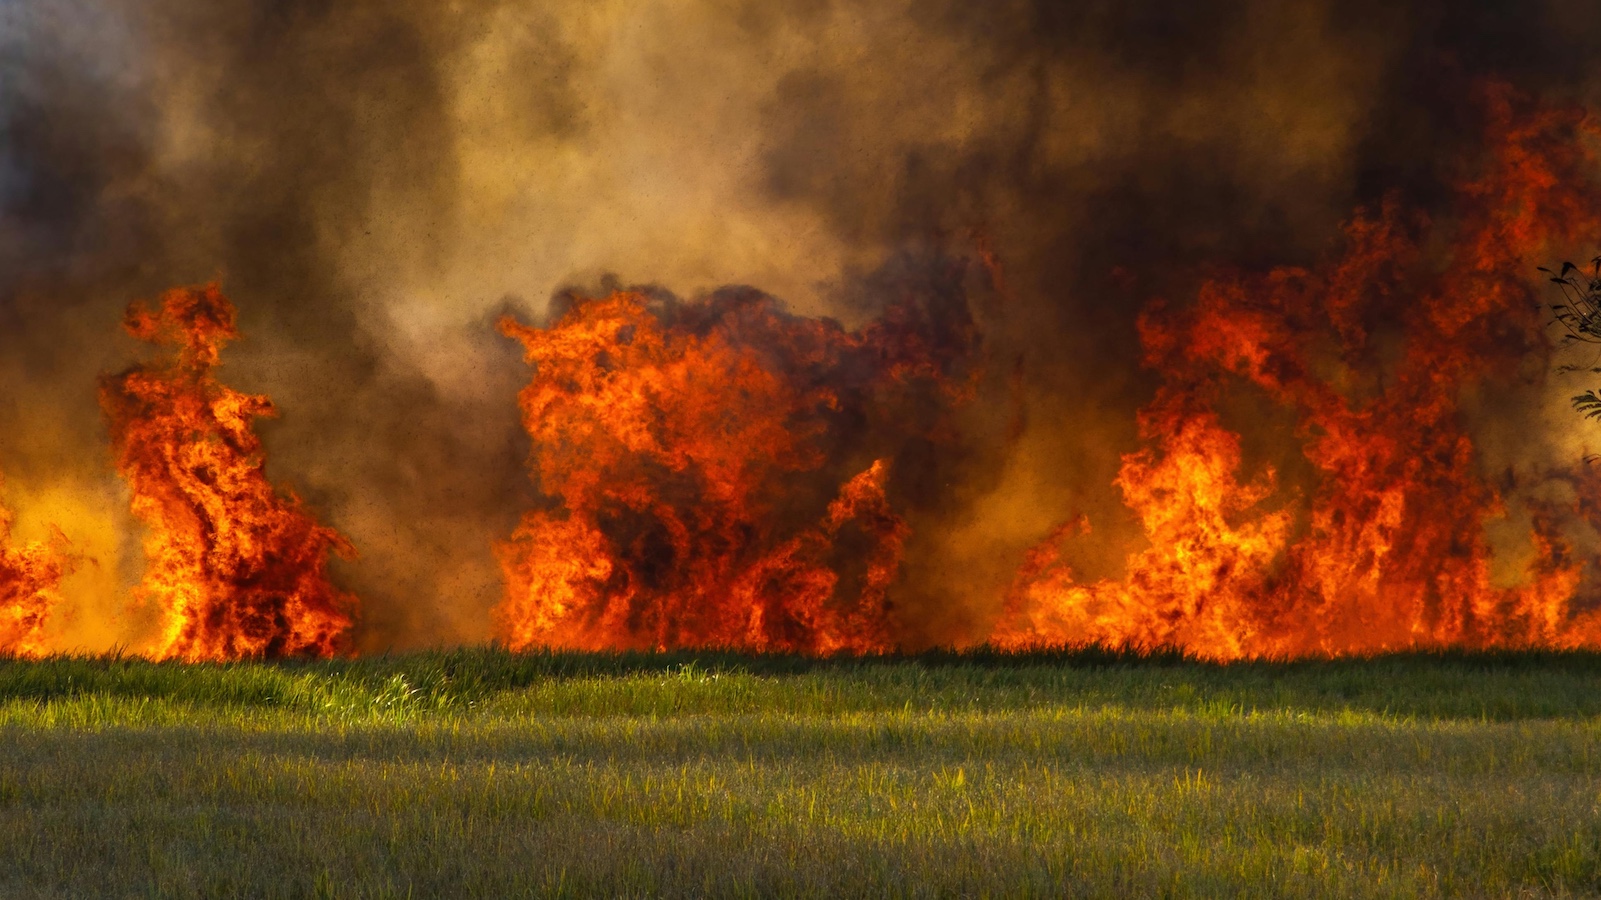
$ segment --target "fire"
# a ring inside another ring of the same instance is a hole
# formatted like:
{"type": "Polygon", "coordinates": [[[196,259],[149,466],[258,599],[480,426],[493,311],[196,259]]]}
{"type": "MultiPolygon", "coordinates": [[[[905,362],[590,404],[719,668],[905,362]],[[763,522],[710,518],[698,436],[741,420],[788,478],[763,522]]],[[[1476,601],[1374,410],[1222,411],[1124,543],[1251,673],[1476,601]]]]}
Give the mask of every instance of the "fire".
{"type": "Polygon", "coordinates": [[[501,332],[520,341],[536,374],[519,396],[524,422],[533,440],[533,473],[551,505],[526,513],[511,539],[498,547],[508,591],[496,613],[501,639],[514,648],[541,646],[584,648],[720,647],[821,653],[874,651],[895,647],[897,626],[888,593],[898,574],[908,527],[889,500],[894,461],[870,451],[860,436],[926,427],[899,419],[921,397],[947,407],[963,400],[968,383],[958,373],[974,338],[964,301],[954,317],[913,302],[897,304],[873,325],[852,333],[833,321],[787,316],[770,297],[730,291],[696,302],[659,301],[633,291],[577,301],[548,329],[502,319],[501,332]]]}
{"type": "Polygon", "coordinates": [[[1097,642],[1145,647],[1172,646],[1209,658],[1350,654],[1423,647],[1601,646],[1601,613],[1577,599],[1584,570],[1562,528],[1564,517],[1595,524],[1593,503],[1572,511],[1536,503],[1527,540],[1534,557],[1521,586],[1494,585],[1485,525],[1505,513],[1507,485],[1483,474],[1463,408],[1463,397],[1488,378],[1510,375],[1522,360],[1548,357],[1538,299],[1523,277],[1552,250],[1596,237],[1600,204],[1588,181],[1594,161],[1585,145],[1589,125],[1578,111],[1534,109],[1504,88],[1487,89],[1488,155],[1481,175],[1458,185],[1455,220],[1434,225],[1389,203],[1348,223],[1342,255],[1325,266],[1212,279],[1186,312],[1150,308],[1139,323],[1147,362],[1165,382],[1139,419],[1147,449],[1125,456],[1117,484],[1142,523],[1150,545],[1130,555],[1123,579],[1081,584],[1060,556],[1066,528],[1029,553],[991,641],[1002,647],[1097,642]],[[1281,487],[1271,467],[1252,477],[1242,476],[1241,435],[1224,427],[1221,411],[1230,392],[1243,382],[1294,415],[1300,450],[1315,476],[1309,487],[1281,487]]]}
{"type": "Polygon", "coordinates": [[[326,569],[329,552],[350,556],[352,548],[340,534],[318,523],[293,494],[281,493],[266,479],[262,443],[254,431],[254,419],[276,413],[267,397],[240,393],[221,384],[214,375],[223,345],[238,337],[234,307],[215,285],[167,292],[156,309],[137,303],[130,307],[123,325],[133,337],[170,349],[161,357],[103,381],[100,400],[109,423],[117,467],[133,489],[132,510],[149,527],[144,543],[147,567],[138,595],[159,607],[163,629],[151,653],[158,658],[213,660],[301,655],[328,656],[344,648],[355,600],[332,585],[326,569]]]}
{"type": "Polygon", "coordinates": [[[13,654],[21,656],[38,656],[44,654],[43,630],[50,614],[60,601],[59,583],[70,569],[73,561],[66,551],[66,540],[57,530],[54,541],[18,544],[11,539],[12,513],[0,504],[0,654],[13,654]]]}
{"type": "MultiPolygon", "coordinates": [[[[1520,463],[1492,473],[1482,447],[1489,397],[1551,366],[1534,266],[1594,241],[1601,230],[1594,124],[1579,110],[1540,107],[1502,86],[1483,89],[1483,152],[1460,161],[1441,214],[1426,216],[1393,197],[1355,212],[1323,263],[1258,272],[1212,272],[1185,306],[1148,305],[1137,323],[1144,362],[1160,383],[1136,419],[1140,447],[1124,455],[1114,483],[1144,539],[1119,551],[1124,573],[1099,580],[1075,572],[1074,538],[1092,526],[1073,517],[1024,555],[988,637],[999,648],[1092,644],[1171,648],[1218,660],[1355,654],[1423,648],[1601,647],[1601,569],[1591,557],[1601,536],[1601,468],[1555,471],[1520,463]]],[[[979,533],[984,551],[1037,526],[1022,510],[1042,468],[994,466],[1043,426],[1026,393],[1046,387],[1025,370],[1019,306],[986,239],[974,237],[974,262],[896,258],[862,290],[888,302],[862,327],[788,313],[774,298],[741,287],[686,301],[643,290],[570,298],[547,325],[500,320],[534,370],[518,399],[540,501],[494,549],[506,587],[493,616],[498,639],[513,649],[721,648],[818,654],[875,652],[984,638],[992,592],[955,611],[937,607],[943,584],[900,604],[904,560],[933,559],[927,584],[966,562],[993,573],[978,551],[943,569],[933,555],[979,533]],[[987,280],[1008,364],[982,381],[981,340],[965,294],[970,275],[987,280]],[[975,513],[990,486],[1005,502],[975,513]]],[[[126,332],[161,349],[152,359],[100,383],[117,468],[131,486],[133,512],[147,527],[141,599],[160,617],[149,655],[190,661],[333,654],[350,650],[356,600],[331,582],[329,555],[353,556],[352,544],[268,478],[255,419],[276,414],[268,398],[234,391],[215,377],[224,346],[239,337],[233,306],[215,286],[175,290],[126,311],[126,332]]],[[[0,507],[0,653],[36,655],[72,557],[64,541],[13,543],[9,510],[0,507]]]]}

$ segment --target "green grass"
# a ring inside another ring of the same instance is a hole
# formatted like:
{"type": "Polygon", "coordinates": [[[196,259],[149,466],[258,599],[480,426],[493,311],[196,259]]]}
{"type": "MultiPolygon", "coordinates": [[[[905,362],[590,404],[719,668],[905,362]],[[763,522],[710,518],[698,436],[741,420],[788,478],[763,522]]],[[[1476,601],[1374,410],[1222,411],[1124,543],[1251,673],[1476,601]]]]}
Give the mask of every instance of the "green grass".
{"type": "Polygon", "coordinates": [[[1103,652],[1052,655],[936,654],[905,658],[822,660],[718,654],[528,655],[469,650],[328,662],[189,666],[105,657],[0,662],[0,897],[773,896],[1570,896],[1601,890],[1601,654],[1418,655],[1347,661],[1222,666],[1103,652]]]}

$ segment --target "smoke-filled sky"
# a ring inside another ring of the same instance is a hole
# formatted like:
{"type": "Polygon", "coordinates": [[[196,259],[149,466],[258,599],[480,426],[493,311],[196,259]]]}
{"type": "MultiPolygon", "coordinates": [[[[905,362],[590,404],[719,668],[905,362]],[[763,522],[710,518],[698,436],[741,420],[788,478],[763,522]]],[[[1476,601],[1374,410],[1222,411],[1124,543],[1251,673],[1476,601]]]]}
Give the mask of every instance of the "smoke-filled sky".
{"type": "MultiPolygon", "coordinates": [[[[993,247],[1005,284],[981,313],[990,368],[1021,373],[1022,409],[975,418],[970,446],[921,487],[905,604],[922,607],[929,641],[972,629],[1028,547],[1066,517],[1091,512],[1113,542],[1129,522],[1110,485],[1154,382],[1140,367],[1134,315],[1153,296],[1182,299],[1209,270],[1313,261],[1354,208],[1393,191],[1428,210],[1472,132],[1472,83],[1495,76],[1546,100],[1596,102],[1601,7],[1585,2],[1180,2],[1176,0],[969,3],[880,0],[613,2],[234,0],[0,0],[0,471],[24,537],[56,523],[91,562],[68,581],[63,647],[137,642],[148,621],[124,606],[143,564],[125,490],[111,470],[97,382],[142,354],[117,327],[126,304],[172,286],[219,280],[239,307],[243,340],[228,350],[221,377],[237,389],[270,394],[282,416],[263,425],[271,474],[352,539],[362,557],[338,566],[340,581],[362,597],[362,649],[485,640],[501,583],[490,548],[534,500],[514,393],[529,377],[516,345],[491,327],[506,310],[537,322],[553,293],[651,283],[685,297],[744,283],[783,298],[795,312],[859,322],[886,301],[884,288],[935,248],[993,247]]],[[[1566,384],[1545,385],[1539,421],[1563,422],[1566,384]]],[[[1543,438],[1553,454],[1582,455],[1577,426],[1543,438]]],[[[1527,450],[1489,442],[1485,453],[1510,458],[1527,450]]]]}

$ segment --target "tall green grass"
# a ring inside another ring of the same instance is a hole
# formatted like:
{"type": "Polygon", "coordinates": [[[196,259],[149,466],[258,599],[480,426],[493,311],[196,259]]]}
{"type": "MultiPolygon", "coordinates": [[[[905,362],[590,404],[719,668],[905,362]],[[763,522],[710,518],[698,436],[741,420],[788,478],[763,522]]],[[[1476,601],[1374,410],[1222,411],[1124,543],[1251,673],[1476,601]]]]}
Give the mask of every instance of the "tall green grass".
{"type": "Polygon", "coordinates": [[[1601,654],[1404,655],[1357,660],[1211,665],[1176,657],[1092,652],[1013,655],[982,653],[828,660],[719,654],[528,654],[465,650],[334,661],[185,665],[110,657],[0,662],[0,896],[907,896],[1566,896],[1601,891],[1601,654]]]}

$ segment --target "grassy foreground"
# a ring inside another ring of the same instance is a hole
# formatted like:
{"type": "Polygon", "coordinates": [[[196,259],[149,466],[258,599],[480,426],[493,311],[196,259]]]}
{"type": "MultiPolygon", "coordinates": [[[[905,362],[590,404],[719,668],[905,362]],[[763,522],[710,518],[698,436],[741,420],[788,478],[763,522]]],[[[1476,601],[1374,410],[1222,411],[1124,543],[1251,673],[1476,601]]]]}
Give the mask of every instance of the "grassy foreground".
{"type": "Polygon", "coordinates": [[[533,655],[470,650],[334,662],[189,666],[116,659],[0,660],[0,897],[845,896],[1593,896],[1601,883],[1601,655],[1395,656],[1357,661],[1223,666],[1101,653],[1010,656],[977,654],[825,661],[709,654],[533,655]]]}

